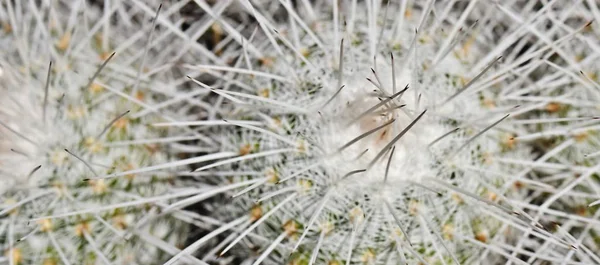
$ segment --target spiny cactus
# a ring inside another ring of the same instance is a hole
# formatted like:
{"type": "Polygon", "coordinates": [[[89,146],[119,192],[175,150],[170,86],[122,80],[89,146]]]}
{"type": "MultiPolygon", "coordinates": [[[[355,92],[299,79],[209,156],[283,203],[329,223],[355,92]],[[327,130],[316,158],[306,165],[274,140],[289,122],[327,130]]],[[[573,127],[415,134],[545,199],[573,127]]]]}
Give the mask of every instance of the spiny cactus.
{"type": "MultiPolygon", "coordinates": [[[[524,124],[535,106],[525,98],[506,98],[506,94],[518,89],[522,85],[521,74],[536,68],[531,59],[553,54],[553,50],[580,32],[580,28],[554,39],[533,43],[531,52],[520,55],[512,49],[522,37],[529,37],[536,32],[526,26],[532,21],[521,21],[519,30],[508,32],[496,47],[480,40],[492,34],[467,15],[478,3],[470,2],[462,13],[452,10],[453,3],[416,2],[409,6],[405,2],[355,1],[334,1],[333,5],[279,1],[287,19],[281,21],[247,1],[238,1],[256,20],[259,27],[250,37],[240,39],[241,48],[224,51],[223,56],[233,56],[233,66],[207,65],[187,65],[191,71],[207,72],[220,80],[212,87],[198,80],[205,77],[196,72],[191,80],[228,103],[215,106],[222,119],[181,123],[162,123],[161,126],[202,126],[208,136],[221,145],[219,162],[206,162],[194,170],[199,178],[220,177],[223,186],[181,201],[177,206],[182,207],[221,193],[233,195],[234,203],[215,209],[215,215],[229,222],[185,249],[180,255],[191,252],[208,239],[229,230],[237,231],[220,245],[220,255],[225,255],[236,245],[249,239],[261,249],[254,265],[269,261],[275,264],[386,264],[390,262],[416,264],[475,264],[502,261],[524,265],[523,257],[535,257],[536,262],[563,262],[562,253],[575,249],[575,261],[566,258],[565,264],[595,260],[595,255],[570,235],[548,223],[556,214],[530,216],[529,211],[537,206],[530,197],[543,183],[529,177],[529,172],[538,168],[530,146],[517,140],[529,136],[524,124]],[[515,248],[509,245],[525,232],[532,236],[521,238],[530,247],[546,242],[538,253],[524,247],[515,248]],[[433,10],[444,10],[441,17],[432,15],[433,10]]],[[[179,255],[166,263],[173,264],[179,255]]]]}
{"type": "Polygon", "coordinates": [[[0,263],[15,264],[192,264],[485,264],[600,264],[599,251],[598,121],[597,28],[589,22],[599,16],[594,1],[377,1],[184,1],[168,3],[157,11],[158,1],[0,1],[0,192],[0,263]],[[187,210],[200,204],[203,211],[196,213],[187,210]],[[172,171],[190,165],[195,171],[172,171]],[[181,74],[182,65],[192,82],[181,74]]]}
{"type": "MultiPolygon", "coordinates": [[[[176,62],[160,61],[171,49],[155,50],[154,45],[170,35],[170,31],[158,30],[148,16],[138,16],[138,23],[126,25],[121,16],[136,16],[135,9],[129,9],[121,4],[105,5],[108,10],[101,11],[83,1],[2,1],[0,8],[2,54],[0,58],[0,106],[0,245],[1,261],[11,265],[24,264],[159,264],[177,251],[187,238],[188,223],[172,216],[158,213],[170,198],[173,190],[184,191],[183,181],[174,178],[173,172],[140,170],[156,164],[166,163],[174,159],[174,153],[160,143],[169,142],[176,131],[154,128],[147,124],[159,121],[176,121],[177,114],[161,108],[162,104],[175,89],[176,62]],[[136,169],[137,173],[126,174],[121,178],[105,179],[101,176],[136,169]]],[[[155,8],[152,21],[160,14],[155,8]]]]}
{"type": "MultiPolygon", "coordinates": [[[[520,91],[515,90],[504,97],[513,99],[520,98],[526,99],[533,107],[528,120],[519,122],[525,126],[527,133],[516,137],[516,141],[534,146],[538,156],[535,161],[512,161],[524,165],[535,165],[536,169],[531,176],[543,185],[536,189],[529,197],[530,206],[524,205],[536,220],[544,218],[560,233],[570,234],[575,242],[581,244],[583,251],[592,257],[591,263],[600,263],[600,257],[596,254],[600,249],[599,213],[595,201],[600,198],[600,180],[598,176],[598,117],[600,113],[597,102],[599,85],[596,79],[599,68],[596,59],[600,51],[596,40],[598,35],[598,25],[588,23],[597,18],[594,14],[598,8],[590,1],[583,1],[567,6],[563,2],[555,1],[543,6],[548,12],[538,20],[525,26],[534,32],[535,38],[545,41],[561,38],[562,35],[571,34],[583,24],[588,24],[582,31],[558,46],[552,48],[553,52],[532,62],[531,78],[539,81],[529,84],[524,84],[520,91]]],[[[534,246],[526,243],[531,231],[527,231],[519,241],[514,242],[515,248],[546,249],[550,242],[540,242],[534,246]]],[[[511,9],[500,9],[514,21],[520,22],[527,18],[515,14],[511,9]]],[[[567,252],[560,252],[562,262],[570,259],[578,253],[575,249],[567,252]]],[[[530,263],[536,259],[532,256],[525,260],[530,263]]]]}

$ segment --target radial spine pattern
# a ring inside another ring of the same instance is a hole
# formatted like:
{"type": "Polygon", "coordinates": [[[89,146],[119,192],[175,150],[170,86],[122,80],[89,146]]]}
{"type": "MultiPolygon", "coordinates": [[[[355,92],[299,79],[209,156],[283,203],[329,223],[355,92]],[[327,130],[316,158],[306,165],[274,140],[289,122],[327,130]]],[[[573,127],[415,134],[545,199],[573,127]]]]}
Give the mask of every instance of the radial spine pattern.
{"type": "MultiPolygon", "coordinates": [[[[223,52],[235,56],[231,66],[189,65],[188,69],[208,72],[221,79],[215,88],[193,78],[200,87],[212,91],[226,102],[220,110],[223,120],[202,121],[188,125],[214,125],[211,136],[222,145],[221,153],[232,156],[194,169],[198,176],[224,176],[223,187],[213,192],[232,194],[233,204],[214,214],[233,221],[210,233],[211,237],[235,226],[239,234],[227,237],[219,253],[224,256],[235,246],[249,239],[259,246],[255,263],[329,264],[474,264],[501,261],[526,265],[519,257],[534,255],[530,250],[510,246],[525,230],[532,237],[521,240],[531,245],[547,242],[536,257],[538,261],[560,262],[564,257],[555,254],[574,250],[579,260],[589,261],[598,258],[561,229],[527,214],[528,190],[524,185],[543,185],[524,176],[537,165],[513,163],[534,160],[530,147],[517,141],[519,135],[527,135],[527,129],[514,120],[527,116],[532,106],[525,100],[503,98],[503,94],[519,86],[518,72],[531,67],[525,63],[532,58],[545,54],[581,29],[546,43],[536,44],[533,53],[502,59],[506,47],[494,47],[481,39],[490,35],[468,16],[478,1],[471,1],[461,13],[452,9],[452,3],[439,6],[430,1],[407,5],[407,1],[383,3],[379,1],[345,1],[331,5],[280,1],[280,7],[286,15],[284,21],[247,1],[238,1],[248,13],[254,16],[259,26],[247,39],[242,39],[240,48],[223,52]],[[444,10],[441,18],[431,10],[444,10]]],[[[518,35],[508,31],[506,43],[515,41],[518,35]]],[[[198,246],[192,244],[183,254],[198,246]]]]}

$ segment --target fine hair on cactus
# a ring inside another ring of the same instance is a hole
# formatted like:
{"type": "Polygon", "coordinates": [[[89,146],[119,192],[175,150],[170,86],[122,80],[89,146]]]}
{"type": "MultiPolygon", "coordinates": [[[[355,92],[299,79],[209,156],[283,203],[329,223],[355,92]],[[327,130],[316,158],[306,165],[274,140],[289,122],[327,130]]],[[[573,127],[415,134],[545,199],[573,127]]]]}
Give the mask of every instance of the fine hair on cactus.
{"type": "Polygon", "coordinates": [[[473,18],[469,13],[481,8],[474,0],[454,9],[454,1],[335,1],[331,4],[283,1],[267,4],[239,1],[241,8],[254,18],[258,26],[249,35],[238,34],[240,46],[226,48],[221,55],[230,59],[230,65],[191,64],[185,66],[190,72],[191,81],[218,98],[215,112],[221,116],[208,120],[159,124],[172,127],[197,126],[222,147],[219,152],[205,155],[206,159],[188,175],[222,183],[211,190],[192,196],[177,203],[180,208],[219,194],[231,195],[232,199],[216,205],[212,215],[225,223],[186,248],[165,264],[174,264],[181,256],[192,253],[209,240],[231,230],[220,244],[205,256],[225,256],[238,245],[251,245],[257,252],[251,264],[455,264],[543,264],[547,263],[584,264],[600,261],[595,253],[551,220],[555,213],[531,216],[527,209],[538,207],[528,200],[534,190],[549,186],[528,176],[538,167],[531,145],[516,140],[528,133],[524,125],[536,105],[524,99],[503,97],[521,85],[520,74],[536,67],[534,58],[553,54],[552,50],[583,30],[587,24],[550,41],[530,44],[533,50],[516,56],[509,47],[530,31],[505,32],[500,46],[491,45],[486,26],[497,22],[494,14],[473,18]],[[274,10],[273,5],[280,6],[284,19],[265,9],[274,10]],[[213,84],[202,82],[208,77],[218,80],[213,84]],[[511,245],[519,239],[519,248],[511,245]]]}

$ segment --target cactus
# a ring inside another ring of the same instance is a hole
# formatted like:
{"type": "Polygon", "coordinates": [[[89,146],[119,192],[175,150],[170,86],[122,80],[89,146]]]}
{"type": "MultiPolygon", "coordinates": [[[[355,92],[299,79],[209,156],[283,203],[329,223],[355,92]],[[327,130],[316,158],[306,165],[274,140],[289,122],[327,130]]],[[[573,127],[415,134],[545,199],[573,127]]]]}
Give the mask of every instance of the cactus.
{"type": "Polygon", "coordinates": [[[11,265],[26,264],[160,264],[186,242],[189,223],[160,211],[173,196],[170,192],[184,189],[183,181],[176,178],[172,171],[149,171],[146,167],[173,161],[176,153],[163,143],[180,131],[152,127],[147,124],[167,120],[174,121],[177,113],[167,110],[157,111],[158,103],[168,99],[168,93],[175,91],[172,78],[177,71],[173,66],[163,67],[157,74],[156,64],[162,55],[152,50],[155,36],[159,43],[167,32],[160,30],[154,33],[155,23],[146,23],[127,26],[113,22],[126,7],[115,4],[111,12],[103,11],[82,1],[45,1],[39,5],[32,1],[3,1],[0,14],[3,30],[0,34],[2,49],[0,84],[0,243],[0,261],[11,265]],[[139,172],[108,179],[108,175],[131,170],[139,172]]]}
{"type": "MultiPolygon", "coordinates": [[[[200,64],[184,66],[193,71],[207,73],[218,80],[214,85],[203,82],[206,75],[197,74],[191,81],[219,96],[218,117],[206,121],[161,124],[167,126],[206,126],[203,131],[222,147],[216,154],[229,156],[194,167],[194,175],[212,182],[221,180],[221,186],[208,193],[189,197],[183,206],[216,194],[230,194],[234,199],[214,208],[213,215],[226,223],[166,263],[171,265],[182,255],[195,250],[199,244],[228,230],[234,231],[219,247],[221,257],[243,242],[257,250],[253,263],[294,264],[446,264],[475,264],[505,261],[516,264],[526,264],[523,259],[534,254],[527,247],[511,248],[510,244],[520,239],[530,245],[546,242],[535,259],[548,262],[562,261],[553,254],[568,252],[581,246],[568,234],[556,230],[548,224],[557,214],[530,215],[530,210],[538,206],[531,195],[542,183],[530,178],[529,172],[546,169],[536,164],[532,146],[518,140],[527,131],[523,123],[532,116],[529,99],[504,97],[520,85],[519,73],[536,67],[526,62],[535,56],[552,55],[549,50],[583,29],[556,38],[549,42],[535,43],[533,53],[501,59],[523,35],[534,34],[534,30],[509,32],[495,46],[485,41],[491,33],[467,15],[475,8],[485,8],[473,1],[461,12],[432,1],[414,3],[337,1],[332,5],[280,1],[279,7],[287,19],[281,21],[273,6],[240,1],[241,6],[258,22],[257,30],[240,41],[241,47],[224,50],[223,56],[232,58],[230,66],[200,64]],[[434,17],[431,10],[446,10],[443,17],[434,17]],[[528,231],[529,237],[521,237],[522,231],[528,231]]],[[[581,250],[577,259],[591,261],[596,256],[581,250]]]]}

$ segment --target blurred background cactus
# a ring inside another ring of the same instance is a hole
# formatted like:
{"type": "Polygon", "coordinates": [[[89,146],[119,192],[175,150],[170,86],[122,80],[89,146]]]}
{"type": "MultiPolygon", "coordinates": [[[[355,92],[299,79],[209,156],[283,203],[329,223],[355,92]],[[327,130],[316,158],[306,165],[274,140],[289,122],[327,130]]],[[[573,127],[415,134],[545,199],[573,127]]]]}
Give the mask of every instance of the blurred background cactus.
{"type": "Polygon", "coordinates": [[[171,31],[155,28],[153,20],[160,5],[151,5],[153,15],[115,1],[101,9],[84,1],[2,1],[0,19],[3,26],[0,86],[1,91],[0,128],[0,170],[1,178],[0,199],[0,242],[5,264],[158,264],[185,243],[189,224],[171,216],[157,216],[156,211],[167,201],[172,190],[185,188],[182,182],[170,171],[152,172],[143,169],[153,165],[167,163],[176,159],[176,151],[165,144],[179,131],[155,128],[148,125],[156,121],[177,119],[178,113],[172,109],[160,109],[158,103],[171,98],[177,84],[177,60],[173,57],[185,40],[174,42],[171,31]],[[110,174],[134,169],[140,171],[118,178],[102,178],[110,174]],[[177,49],[166,48],[167,43],[178,45],[177,49]]]}

